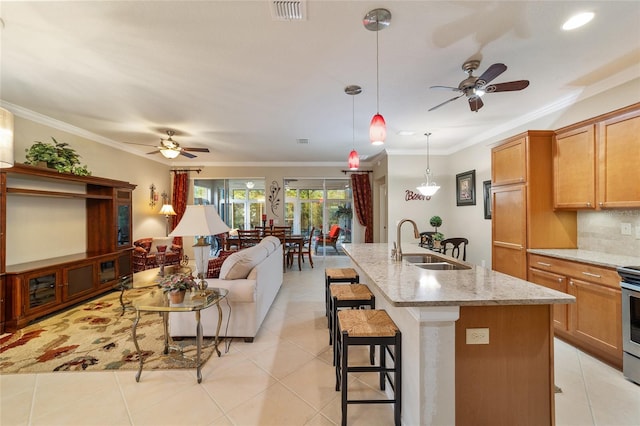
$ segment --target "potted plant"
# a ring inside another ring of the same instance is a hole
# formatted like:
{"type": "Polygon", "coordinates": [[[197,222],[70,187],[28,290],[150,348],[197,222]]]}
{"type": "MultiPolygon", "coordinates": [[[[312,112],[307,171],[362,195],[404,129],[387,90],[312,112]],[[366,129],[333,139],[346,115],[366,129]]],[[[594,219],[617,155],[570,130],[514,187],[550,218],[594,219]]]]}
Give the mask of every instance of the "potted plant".
{"type": "Polygon", "coordinates": [[[444,239],[444,234],[443,234],[439,232],[435,232],[432,237],[433,239],[434,244],[434,248],[439,248],[441,247],[441,243],[444,239]]]}
{"type": "Polygon", "coordinates": [[[430,225],[434,227],[436,234],[437,232],[437,228],[441,226],[442,225],[442,221],[441,217],[435,215],[431,217],[429,221],[430,225]]]}
{"type": "Polygon", "coordinates": [[[40,166],[44,163],[47,167],[55,169],[61,173],[69,173],[81,176],[86,176],[91,174],[87,169],[86,165],[80,165],[79,156],[74,149],[70,148],[68,144],[59,142],[52,136],[53,144],[37,141],[29,148],[25,149],[26,155],[26,159],[25,164],[40,166]]]}
{"type": "Polygon", "coordinates": [[[180,273],[164,276],[160,281],[159,285],[166,294],[167,292],[172,303],[182,303],[184,299],[187,290],[189,290],[197,288],[197,284],[194,278],[190,274],[180,273]]]}

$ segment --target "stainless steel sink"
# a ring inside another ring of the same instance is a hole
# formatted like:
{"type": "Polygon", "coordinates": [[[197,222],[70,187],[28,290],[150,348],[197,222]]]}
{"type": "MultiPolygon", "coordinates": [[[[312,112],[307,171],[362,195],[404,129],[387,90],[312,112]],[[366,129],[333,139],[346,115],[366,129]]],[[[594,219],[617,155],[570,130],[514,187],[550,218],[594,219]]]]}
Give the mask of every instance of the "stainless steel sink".
{"type": "Polygon", "coordinates": [[[470,269],[470,267],[450,263],[446,262],[434,262],[430,263],[412,263],[416,266],[424,269],[433,270],[461,270],[470,269]]]}
{"type": "Polygon", "coordinates": [[[439,257],[433,256],[429,254],[403,254],[402,259],[410,263],[424,263],[443,262],[439,257]]]}

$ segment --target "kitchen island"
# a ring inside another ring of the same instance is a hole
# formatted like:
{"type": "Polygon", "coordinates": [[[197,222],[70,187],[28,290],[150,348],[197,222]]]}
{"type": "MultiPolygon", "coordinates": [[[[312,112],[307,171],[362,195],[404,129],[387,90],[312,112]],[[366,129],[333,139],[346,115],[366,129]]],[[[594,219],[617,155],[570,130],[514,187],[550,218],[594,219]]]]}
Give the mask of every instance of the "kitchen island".
{"type": "Polygon", "coordinates": [[[574,303],[574,297],[538,285],[441,255],[415,245],[404,244],[404,259],[409,258],[409,254],[424,253],[465,269],[451,270],[429,270],[404,260],[398,261],[391,258],[391,244],[343,244],[361,278],[376,296],[376,309],[386,309],[403,333],[403,398],[402,421],[404,425],[504,424],[535,425],[554,424],[553,344],[552,304],[574,303]]]}

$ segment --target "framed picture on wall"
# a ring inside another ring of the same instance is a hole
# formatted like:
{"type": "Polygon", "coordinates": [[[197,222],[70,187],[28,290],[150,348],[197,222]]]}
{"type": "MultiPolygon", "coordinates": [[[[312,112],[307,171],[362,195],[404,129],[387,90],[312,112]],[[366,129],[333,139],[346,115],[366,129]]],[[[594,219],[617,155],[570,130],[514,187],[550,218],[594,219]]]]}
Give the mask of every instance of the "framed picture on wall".
{"type": "Polygon", "coordinates": [[[491,182],[492,181],[488,180],[483,182],[484,209],[484,218],[486,219],[490,219],[492,218],[491,213],[491,182]]]}
{"type": "Polygon", "coordinates": [[[456,198],[457,206],[476,205],[475,188],[475,170],[470,171],[464,172],[456,175],[456,198]]]}

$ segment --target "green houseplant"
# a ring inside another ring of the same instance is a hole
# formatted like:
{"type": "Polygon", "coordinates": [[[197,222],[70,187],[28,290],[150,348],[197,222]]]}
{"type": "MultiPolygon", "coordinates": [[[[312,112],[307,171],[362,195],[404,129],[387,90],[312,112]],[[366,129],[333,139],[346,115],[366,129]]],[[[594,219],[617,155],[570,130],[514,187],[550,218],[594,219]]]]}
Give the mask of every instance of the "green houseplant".
{"type": "Polygon", "coordinates": [[[26,155],[26,159],[25,164],[34,165],[38,165],[41,163],[46,163],[47,167],[52,168],[61,173],[69,173],[81,176],[86,176],[91,174],[88,170],[86,165],[81,165],[79,160],[80,156],[66,143],[59,142],[52,136],[53,144],[37,141],[30,147],[25,149],[26,155]]]}
{"type": "Polygon", "coordinates": [[[442,224],[442,220],[440,216],[435,215],[431,217],[429,221],[430,225],[434,227],[435,229],[436,234],[437,232],[437,228],[441,226],[442,224]]]}
{"type": "Polygon", "coordinates": [[[441,245],[441,243],[444,239],[444,234],[443,234],[439,232],[435,232],[432,237],[433,238],[434,246],[435,248],[439,248],[441,245]]]}

